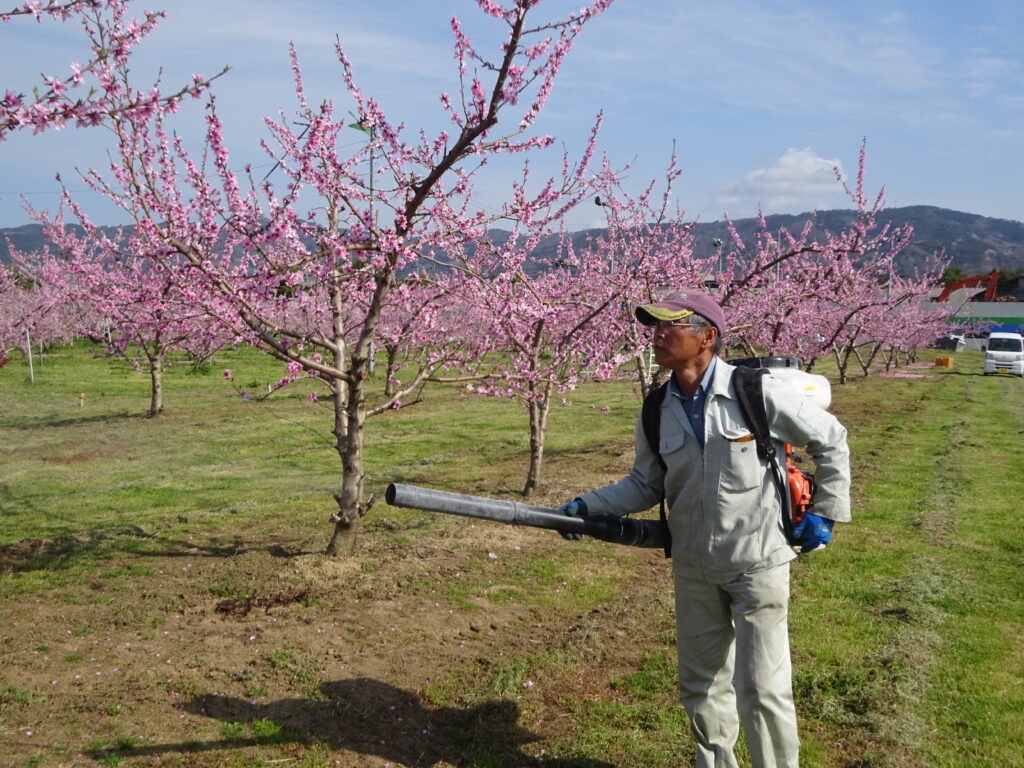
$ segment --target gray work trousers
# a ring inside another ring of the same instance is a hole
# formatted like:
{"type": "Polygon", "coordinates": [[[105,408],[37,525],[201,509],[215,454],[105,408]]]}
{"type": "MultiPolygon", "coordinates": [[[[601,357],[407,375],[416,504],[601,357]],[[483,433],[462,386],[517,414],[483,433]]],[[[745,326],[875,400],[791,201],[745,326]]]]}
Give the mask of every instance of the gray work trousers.
{"type": "Polygon", "coordinates": [[[733,750],[742,721],[753,768],[798,768],[799,742],[792,690],[792,676],[788,637],[789,564],[741,575],[727,584],[716,584],[676,575],[675,594],[681,700],[689,716],[697,751],[696,768],[737,768],[733,750]]]}

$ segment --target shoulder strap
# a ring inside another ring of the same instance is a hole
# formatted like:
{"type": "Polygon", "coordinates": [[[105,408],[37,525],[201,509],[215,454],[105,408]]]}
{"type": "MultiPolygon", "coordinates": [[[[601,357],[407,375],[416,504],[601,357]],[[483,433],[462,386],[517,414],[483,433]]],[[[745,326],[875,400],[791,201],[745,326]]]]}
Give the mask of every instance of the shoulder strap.
{"type": "Polygon", "coordinates": [[[783,473],[771,435],[764,401],[762,377],[769,372],[765,369],[756,369],[745,366],[737,366],[733,376],[734,389],[743,418],[754,435],[758,456],[768,463],[779,494],[783,528],[787,541],[793,542],[793,525],[790,505],[791,501],[787,476],[783,473]]]}
{"type": "MultiPolygon", "coordinates": [[[[663,471],[667,471],[667,466],[660,452],[661,407],[667,394],[668,382],[649,392],[643,402],[641,412],[641,424],[646,439],[663,471]]],[[[660,500],[659,515],[664,531],[665,542],[664,549],[666,558],[671,557],[671,537],[667,524],[667,518],[664,494],[660,500]]]]}
{"type": "Polygon", "coordinates": [[[643,401],[641,413],[641,420],[643,431],[649,445],[655,454],[660,465],[663,470],[668,469],[659,451],[660,443],[661,408],[667,393],[668,383],[650,391],[643,401]]]}
{"type": "Polygon", "coordinates": [[[763,460],[771,461],[775,459],[776,450],[771,439],[763,393],[762,377],[768,372],[764,369],[756,369],[745,366],[737,366],[733,376],[734,388],[740,409],[746,423],[753,433],[759,457],[763,460]]]}

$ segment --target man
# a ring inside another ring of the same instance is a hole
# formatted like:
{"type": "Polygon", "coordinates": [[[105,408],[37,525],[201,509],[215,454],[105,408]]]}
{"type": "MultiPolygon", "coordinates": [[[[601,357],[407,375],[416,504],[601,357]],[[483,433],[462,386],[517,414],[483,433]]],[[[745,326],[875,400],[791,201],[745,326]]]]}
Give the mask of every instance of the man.
{"type": "MultiPolygon", "coordinates": [[[[797,767],[799,749],[788,640],[789,562],[797,556],[783,534],[779,492],[767,464],[759,459],[753,436],[740,411],[731,380],[735,368],[717,357],[726,323],[724,312],[709,294],[682,290],[634,311],[638,320],[652,330],[655,361],[673,372],[661,409],[660,446],[650,446],[638,419],[635,462],[629,474],[611,486],[585,494],[561,508],[568,514],[623,515],[650,509],[665,495],[672,543],[681,699],[688,713],[697,749],[697,768],[735,768],[733,749],[742,722],[754,768],[797,767]]],[[[827,543],[833,520],[849,521],[849,457],[844,427],[830,414],[807,400],[789,384],[769,375],[763,378],[764,399],[773,440],[807,448],[816,465],[815,515],[796,531],[805,551],[827,543]]]]}

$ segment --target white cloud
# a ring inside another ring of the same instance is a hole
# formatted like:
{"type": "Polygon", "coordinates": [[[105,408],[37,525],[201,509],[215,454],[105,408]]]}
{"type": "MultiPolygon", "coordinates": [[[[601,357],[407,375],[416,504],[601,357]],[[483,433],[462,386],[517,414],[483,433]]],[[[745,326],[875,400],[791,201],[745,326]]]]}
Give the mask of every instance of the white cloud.
{"type": "Polygon", "coordinates": [[[840,207],[845,199],[842,187],[836,178],[835,169],[842,171],[841,160],[820,158],[810,146],[802,149],[788,148],[773,165],[747,173],[742,179],[727,184],[716,195],[714,205],[717,210],[726,212],[735,217],[749,216],[759,210],[766,214],[781,213],[801,213],[809,210],[840,207]]]}

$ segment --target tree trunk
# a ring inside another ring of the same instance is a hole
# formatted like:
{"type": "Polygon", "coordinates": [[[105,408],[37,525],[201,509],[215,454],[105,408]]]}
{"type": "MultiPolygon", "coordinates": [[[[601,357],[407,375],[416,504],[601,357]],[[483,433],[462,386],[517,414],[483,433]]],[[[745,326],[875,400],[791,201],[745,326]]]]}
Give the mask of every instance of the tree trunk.
{"type": "Polygon", "coordinates": [[[870,353],[865,359],[861,354],[859,349],[855,348],[853,351],[863,372],[863,375],[866,379],[870,374],[870,367],[874,362],[881,348],[881,344],[874,344],[870,353]]]}
{"type": "Polygon", "coordinates": [[[151,403],[149,413],[149,417],[155,417],[160,415],[163,411],[163,387],[162,376],[164,365],[165,353],[161,352],[153,357],[150,361],[151,391],[151,403]]]}
{"type": "Polygon", "coordinates": [[[547,424],[550,406],[551,383],[545,385],[543,395],[538,399],[531,399],[529,404],[530,426],[530,463],[526,482],[522,492],[524,497],[529,498],[536,489],[539,483],[543,458],[547,424]]]}
{"type": "Polygon", "coordinates": [[[626,344],[631,346],[636,350],[634,354],[634,363],[637,373],[637,379],[639,384],[641,399],[645,398],[654,387],[653,380],[658,367],[653,364],[651,345],[649,340],[643,339],[647,343],[641,344],[640,333],[630,317],[630,321],[627,326],[626,344]],[[648,365],[649,359],[652,364],[648,365]]]}
{"type": "Polygon", "coordinates": [[[861,354],[859,349],[855,348],[852,351],[853,355],[855,356],[862,371],[864,377],[867,377],[869,375],[868,368],[869,367],[865,360],[861,354]]]}
{"type": "Polygon", "coordinates": [[[846,346],[842,352],[839,347],[834,347],[834,355],[836,362],[839,375],[839,384],[842,385],[846,383],[846,371],[849,361],[849,350],[846,346]]]}
{"type": "Polygon", "coordinates": [[[363,456],[366,412],[364,403],[365,391],[365,378],[350,384],[337,380],[333,384],[336,447],[342,464],[342,480],[340,493],[335,496],[339,510],[331,517],[335,522],[335,529],[325,553],[329,556],[345,557],[353,553],[357,543],[359,522],[371,505],[363,502],[364,463],[363,456]]]}
{"type": "Polygon", "coordinates": [[[884,351],[882,348],[882,344],[878,343],[873,345],[871,353],[868,358],[865,369],[864,368],[865,377],[869,375],[870,371],[868,371],[880,354],[884,357],[884,351]]]}
{"type": "Polygon", "coordinates": [[[652,388],[651,382],[651,378],[648,373],[648,369],[644,357],[645,352],[638,352],[634,359],[640,389],[641,399],[646,398],[652,388]]]}
{"type": "Polygon", "coordinates": [[[394,395],[396,389],[394,377],[398,362],[399,346],[390,344],[385,346],[387,360],[387,364],[385,386],[385,397],[390,397],[394,395]]]}
{"type": "MultiPolygon", "coordinates": [[[[336,519],[335,527],[330,541],[325,551],[326,556],[342,558],[349,557],[355,553],[358,542],[359,518],[349,523],[340,519],[336,519]]],[[[339,507],[341,503],[340,497],[336,496],[339,502],[339,507]]]]}
{"type": "MultiPolygon", "coordinates": [[[[336,528],[325,552],[327,556],[344,557],[353,554],[357,543],[359,522],[373,504],[374,498],[364,501],[364,442],[367,413],[365,405],[369,358],[371,353],[370,344],[381,304],[388,287],[388,283],[378,286],[378,297],[364,321],[359,341],[352,349],[348,361],[347,379],[337,378],[331,381],[335,422],[333,432],[336,439],[336,448],[342,463],[341,492],[334,496],[339,509],[332,517],[336,528]]],[[[348,350],[344,336],[343,290],[337,278],[331,287],[333,330],[335,347],[334,366],[337,370],[344,370],[348,350]]]]}

